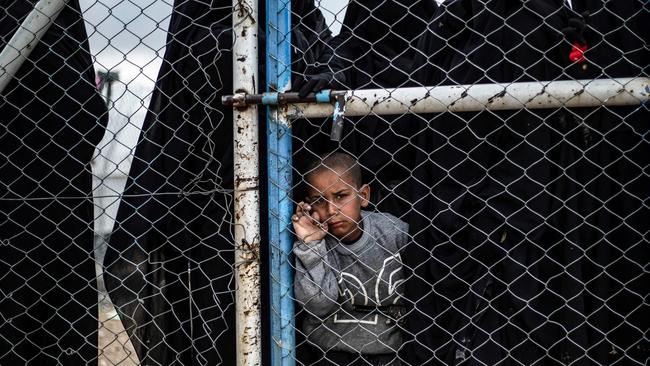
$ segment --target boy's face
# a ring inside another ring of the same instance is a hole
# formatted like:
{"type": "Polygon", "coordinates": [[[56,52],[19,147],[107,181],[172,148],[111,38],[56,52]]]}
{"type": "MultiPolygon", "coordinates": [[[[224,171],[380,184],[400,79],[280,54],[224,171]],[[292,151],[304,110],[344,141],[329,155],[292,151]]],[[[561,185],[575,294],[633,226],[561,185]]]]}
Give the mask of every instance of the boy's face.
{"type": "Polygon", "coordinates": [[[328,233],[343,241],[355,241],[361,236],[362,231],[359,225],[361,218],[361,207],[368,207],[370,192],[369,185],[364,185],[359,189],[349,175],[338,170],[333,171],[326,168],[310,174],[308,178],[307,202],[311,205],[313,211],[318,213],[321,223],[328,223],[328,233]]]}

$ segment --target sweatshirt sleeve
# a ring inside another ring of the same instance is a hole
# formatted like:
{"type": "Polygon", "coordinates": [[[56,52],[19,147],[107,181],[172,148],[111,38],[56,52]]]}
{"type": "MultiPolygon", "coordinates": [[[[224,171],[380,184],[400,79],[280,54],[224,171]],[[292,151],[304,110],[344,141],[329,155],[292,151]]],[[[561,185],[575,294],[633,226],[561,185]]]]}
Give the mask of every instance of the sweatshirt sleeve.
{"type": "Polygon", "coordinates": [[[336,270],[333,266],[330,260],[331,255],[327,251],[325,239],[315,242],[309,243],[295,242],[293,250],[296,260],[296,271],[294,283],[294,290],[297,301],[308,311],[314,316],[323,317],[329,316],[339,309],[338,299],[339,291],[337,280],[336,270]]]}
{"type": "Polygon", "coordinates": [[[401,220],[398,220],[398,222],[396,226],[397,231],[396,236],[397,247],[399,251],[400,251],[404,250],[408,243],[410,238],[409,233],[409,225],[401,220]]]}

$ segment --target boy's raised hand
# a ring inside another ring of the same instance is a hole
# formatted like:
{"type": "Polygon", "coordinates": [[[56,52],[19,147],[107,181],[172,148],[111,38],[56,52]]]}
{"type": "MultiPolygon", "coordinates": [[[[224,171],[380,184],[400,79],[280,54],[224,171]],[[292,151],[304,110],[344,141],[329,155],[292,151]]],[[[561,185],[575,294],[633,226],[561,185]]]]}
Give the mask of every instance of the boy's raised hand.
{"type": "Polygon", "coordinates": [[[303,201],[297,204],[296,213],[292,217],[292,221],[295,233],[299,240],[306,243],[309,242],[320,241],[326,236],[328,229],[327,223],[321,224],[319,215],[316,211],[310,214],[311,206],[303,201]]]}

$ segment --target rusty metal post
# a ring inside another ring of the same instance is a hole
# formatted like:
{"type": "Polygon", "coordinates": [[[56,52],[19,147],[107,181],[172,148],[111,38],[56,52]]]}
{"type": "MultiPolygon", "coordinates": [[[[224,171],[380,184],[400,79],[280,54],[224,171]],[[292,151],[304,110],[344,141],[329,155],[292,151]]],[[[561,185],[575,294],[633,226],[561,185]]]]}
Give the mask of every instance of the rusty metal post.
{"type": "Polygon", "coordinates": [[[0,54],[0,94],[13,78],[24,62],[54,21],[60,12],[67,5],[68,0],[40,0],[25,19],[9,41],[2,50],[0,54]]]}
{"type": "MultiPolygon", "coordinates": [[[[237,366],[256,366],[261,364],[261,355],[262,337],[261,331],[260,264],[260,228],[258,132],[258,106],[250,105],[243,107],[236,107],[233,111],[234,165],[235,272],[236,290],[236,337],[237,366]]],[[[235,93],[257,93],[258,45],[258,15],[257,0],[233,0],[233,89],[235,93]]]]}

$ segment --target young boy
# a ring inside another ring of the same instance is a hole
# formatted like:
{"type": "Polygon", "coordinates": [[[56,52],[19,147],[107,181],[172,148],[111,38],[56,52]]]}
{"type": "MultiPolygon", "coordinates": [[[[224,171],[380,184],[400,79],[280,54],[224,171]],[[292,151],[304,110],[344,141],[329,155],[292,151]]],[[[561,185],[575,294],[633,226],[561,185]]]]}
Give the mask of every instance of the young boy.
{"type": "Polygon", "coordinates": [[[299,203],[292,220],[297,239],[293,251],[296,257],[295,297],[307,312],[303,325],[303,330],[309,342],[325,352],[325,357],[320,361],[319,365],[365,365],[400,366],[397,352],[402,343],[400,329],[403,313],[402,293],[401,284],[404,280],[399,252],[407,242],[408,228],[406,223],[389,214],[361,211],[369,205],[370,187],[361,183],[361,171],[357,161],[347,154],[334,153],[312,163],[305,178],[308,186],[306,200],[299,203]]]}

